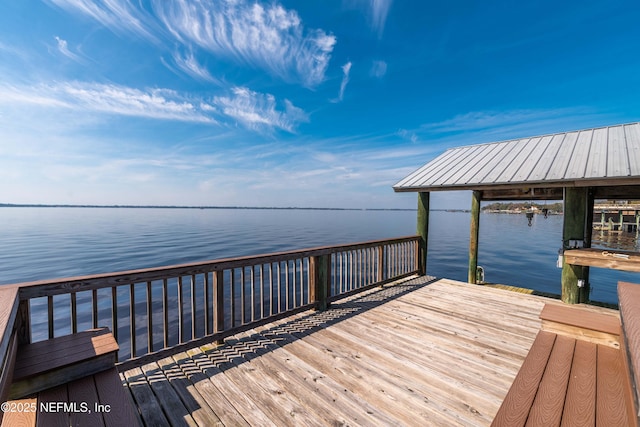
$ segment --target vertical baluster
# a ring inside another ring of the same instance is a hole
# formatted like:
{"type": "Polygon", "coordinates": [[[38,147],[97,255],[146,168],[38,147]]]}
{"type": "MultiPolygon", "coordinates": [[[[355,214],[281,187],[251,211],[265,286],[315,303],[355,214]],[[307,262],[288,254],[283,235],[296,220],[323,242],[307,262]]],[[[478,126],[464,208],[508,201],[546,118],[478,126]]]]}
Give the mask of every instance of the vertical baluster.
{"type": "Polygon", "coordinates": [[[250,268],[251,268],[250,274],[251,294],[251,314],[250,318],[252,323],[255,319],[255,270],[255,266],[252,265],[250,268]]]}
{"type": "Polygon", "coordinates": [[[351,263],[352,279],[352,283],[351,290],[357,289],[358,283],[357,271],[358,267],[358,255],[357,250],[352,250],[351,252],[350,250],[351,256],[351,263]]]}
{"type": "Polygon", "coordinates": [[[395,248],[394,244],[389,246],[390,254],[390,271],[389,278],[393,278],[395,275],[395,248]]]}
{"type": "Polygon", "coordinates": [[[163,342],[164,348],[169,348],[169,328],[168,313],[169,309],[168,304],[168,279],[164,277],[162,285],[162,296],[163,318],[163,342]]]}
{"type": "Polygon", "coordinates": [[[260,307],[260,318],[264,318],[264,302],[265,304],[264,297],[264,264],[260,264],[260,302],[261,300],[260,307]]]}
{"type": "Polygon", "coordinates": [[[152,289],[151,282],[147,281],[146,285],[147,307],[147,349],[148,353],[153,352],[153,319],[152,296],[152,289]]]}
{"type": "Polygon", "coordinates": [[[210,276],[210,272],[205,272],[204,275],[204,324],[205,322],[204,334],[207,336],[211,334],[210,320],[211,300],[211,294],[209,289],[210,287],[210,282],[209,278],[210,276]]]}
{"type": "Polygon", "coordinates": [[[381,282],[383,279],[383,270],[382,270],[384,262],[383,255],[383,246],[378,246],[375,251],[376,260],[375,271],[376,274],[375,279],[377,282],[381,282]]]}
{"type": "Polygon", "coordinates": [[[240,290],[241,294],[240,298],[241,302],[240,310],[241,320],[240,324],[242,325],[245,324],[246,320],[245,313],[245,302],[246,304],[245,297],[245,267],[242,267],[240,271],[240,282],[241,286],[240,290]]]}
{"type": "MultiPolygon", "coordinates": [[[[300,270],[299,274],[300,288],[300,305],[304,305],[305,303],[304,294],[305,296],[305,282],[304,278],[305,266],[304,264],[305,260],[304,258],[300,258],[300,270]]],[[[308,267],[307,269],[307,275],[308,273],[308,267]]]]}
{"type": "Polygon", "coordinates": [[[277,271],[276,270],[277,276],[277,284],[278,304],[278,308],[277,312],[279,313],[280,312],[282,308],[281,279],[281,265],[278,261],[276,265],[277,271]]]}
{"type": "Polygon", "coordinates": [[[236,313],[235,306],[235,268],[232,268],[230,277],[231,281],[230,290],[230,297],[231,303],[230,310],[231,324],[231,328],[235,327],[235,311],[236,313]]]}
{"type": "Polygon", "coordinates": [[[53,296],[49,295],[48,297],[47,295],[47,301],[48,323],[48,333],[49,339],[55,338],[54,337],[54,313],[53,296]]]}
{"type": "Polygon", "coordinates": [[[71,306],[71,330],[73,334],[77,333],[77,305],[76,294],[77,293],[73,292],[70,294],[71,306]]]}
{"type": "Polygon", "coordinates": [[[135,284],[129,284],[130,321],[130,347],[131,349],[130,354],[132,358],[136,357],[136,333],[135,310],[135,284]]]}
{"type": "Polygon", "coordinates": [[[298,305],[298,297],[297,264],[297,259],[293,259],[295,260],[292,260],[293,264],[292,289],[293,295],[293,308],[296,308],[298,305]]]}
{"type": "Polygon", "coordinates": [[[98,315],[98,300],[97,289],[93,289],[92,292],[92,326],[94,329],[98,328],[98,322],[99,324],[98,315]]]}
{"type": "MultiPolygon", "coordinates": [[[[311,282],[309,275],[310,275],[310,268],[309,264],[310,262],[310,258],[306,258],[306,285],[304,289],[306,289],[306,296],[307,294],[306,300],[303,300],[303,303],[306,304],[310,303],[309,298],[309,285],[311,282]]],[[[328,256],[331,257],[330,253],[328,256]]],[[[330,285],[330,280],[329,282],[329,287],[330,285]]],[[[304,258],[303,261],[301,262],[304,262],[304,258]]],[[[304,292],[303,295],[304,297],[304,292]]]]}
{"type": "Polygon", "coordinates": [[[362,287],[363,283],[362,270],[362,250],[358,249],[356,253],[357,255],[357,286],[358,288],[362,287]]]}
{"type": "Polygon", "coordinates": [[[362,264],[361,268],[362,274],[362,286],[366,286],[368,283],[367,284],[368,278],[368,249],[366,248],[361,249],[362,255],[362,264]]]}
{"type": "Polygon", "coordinates": [[[191,338],[192,340],[196,338],[196,316],[197,312],[196,307],[196,278],[195,274],[192,274],[190,283],[191,301],[191,338]]]}
{"type": "Polygon", "coordinates": [[[369,252],[370,258],[369,260],[370,264],[370,284],[372,284],[376,282],[376,268],[375,270],[376,264],[376,248],[372,247],[371,247],[369,252]]]}
{"type": "Polygon", "coordinates": [[[289,293],[290,295],[289,286],[289,260],[285,261],[285,310],[288,310],[290,307],[290,298],[289,293]]]}
{"type": "MultiPolygon", "coordinates": [[[[225,318],[224,305],[224,270],[214,271],[213,281],[214,315],[213,321],[214,323],[214,333],[218,333],[224,331],[224,322],[225,318]]],[[[222,344],[224,340],[217,340],[217,344],[222,344]]]]}
{"type": "Polygon", "coordinates": [[[348,276],[347,271],[348,273],[347,262],[347,256],[348,256],[346,252],[342,252],[340,253],[341,263],[341,277],[342,275],[341,284],[341,293],[342,293],[346,292],[347,288],[347,282],[348,276]]]}
{"type": "Polygon", "coordinates": [[[353,267],[354,262],[353,257],[353,251],[349,251],[348,253],[349,261],[349,285],[348,289],[349,291],[353,290],[354,282],[354,271],[353,267]]]}
{"type": "Polygon", "coordinates": [[[117,298],[117,287],[113,286],[111,289],[112,295],[111,294],[112,304],[112,332],[116,341],[118,341],[118,321],[117,298]]]}
{"type": "Polygon", "coordinates": [[[366,277],[367,275],[366,284],[368,285],[372,284],[372,279],[371,281],[372,275],[372,269],[371,271],[372,265],[371,260],[372,248],[370,247],[366,249],[366,277]]]}
{"type": "Polygon", "coordinates": [[[177,292],[178,314],[178,343],[183,343],[184,341],[183,331],[184,323],[184,318],[183,295],[183,280],[182,276],[178,276],[177,281],[177,292]]]}
{"type": "Polygon", "coordinates": [[[412,254],[411,247],[411,242],[405,242],[405,273],[407,273],[411,271],[411,258],[412,254]]]}
{"type": "Polygon", "coordinates": [[[403,242],[403,274],[408,272],[407,264],[408,256],[408,251],[407,242],[403,242]]]}
{"type": "MultiPolygon", "coordinates": [[[[335,253],[329,255],[331,258],[331,271],[330,273],[334,280],[331,280],[330,283],[331,294],[334,295],[339,292],[336,291],[335,286],[335,278],[337,277],[338,269],[337,267],[338,263],[338,258],[337,258],[335,253]]],[[[311,298],[309,298],[309,302],[311,302],[311,298]]]]}
{"type": "Polygon", "coordinates": [[[272,315],[275,313],[274,308],[275,298],[274,300],[273,275],[273,263],[269,263],[269,278],[270,298],[270,315],[272,315]]]}

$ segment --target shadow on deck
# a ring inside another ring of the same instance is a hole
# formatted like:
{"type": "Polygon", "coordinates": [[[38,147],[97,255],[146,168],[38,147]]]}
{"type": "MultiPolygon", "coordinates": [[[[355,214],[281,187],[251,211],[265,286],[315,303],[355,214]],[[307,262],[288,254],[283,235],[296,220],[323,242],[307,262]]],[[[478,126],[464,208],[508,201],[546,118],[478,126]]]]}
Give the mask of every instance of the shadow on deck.
{"type": "Polygon", "coordinates": [[[508,390],[540,326],[538,315],[548,299],[442,279],[419,277],[335,303],[328,311],[302,313],[229,338],[223,346],[205,345],[126,371],[122,375],[146,423],[169,425],[489,425],[508,390]]]}

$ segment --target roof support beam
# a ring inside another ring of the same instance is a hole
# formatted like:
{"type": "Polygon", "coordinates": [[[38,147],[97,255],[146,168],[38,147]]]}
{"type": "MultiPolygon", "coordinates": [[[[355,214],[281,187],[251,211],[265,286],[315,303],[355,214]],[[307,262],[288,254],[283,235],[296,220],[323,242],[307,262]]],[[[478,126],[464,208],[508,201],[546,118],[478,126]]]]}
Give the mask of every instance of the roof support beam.
{"type": "Polygon", "coordinates": [[[420,192],[418,195],[417,222],[417,234],[421,237],[418,250],[418,266],[420,275],[426,275],[428,232],[429,219],[430,201],[430,192],[420,192]]]}
{"type": "Polygon", "coordinates": [[[477,284],[477,268],[479,227],[480,221],[480,206],[483,195],[482,191],[473,191],[472,194],[471,219],[470,233],[469,254],[469,259],[468,282],[473,284],[477,284]]]}

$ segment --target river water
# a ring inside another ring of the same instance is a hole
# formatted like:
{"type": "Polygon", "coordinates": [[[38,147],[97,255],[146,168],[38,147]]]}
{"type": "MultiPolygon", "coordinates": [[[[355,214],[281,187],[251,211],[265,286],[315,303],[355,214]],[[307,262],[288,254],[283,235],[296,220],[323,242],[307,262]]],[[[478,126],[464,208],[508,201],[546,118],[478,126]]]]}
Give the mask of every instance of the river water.
{"type": "MultiPolygon", "coordinates": [[[[415,234],[416,212],[412,211],[273,210],[269,209],[90,208],[0,207],[0,284],[4,284],[143,268],[205,260],[395,237],[415,234]]],[[[560,294],[560,269],[556,268],[557,252],[561,245],[562,216],[535,217],[530,228],[524,215],[494,214],[481,214],[478,264],[484,268],[486,281],[530,288],[545,292],[560,294]]],[[[431,211],[427,269],[428,274],[466,281],[470,215],[463,212],[431,211]]],[[[640,282],[640,274],[591,268],[592,300],[616,303],[616,287],[617,280],[640,282]]],[[[594,232],[594,246],[616,249],[639,250],[636,233],[610,234],[594,232]]]]}

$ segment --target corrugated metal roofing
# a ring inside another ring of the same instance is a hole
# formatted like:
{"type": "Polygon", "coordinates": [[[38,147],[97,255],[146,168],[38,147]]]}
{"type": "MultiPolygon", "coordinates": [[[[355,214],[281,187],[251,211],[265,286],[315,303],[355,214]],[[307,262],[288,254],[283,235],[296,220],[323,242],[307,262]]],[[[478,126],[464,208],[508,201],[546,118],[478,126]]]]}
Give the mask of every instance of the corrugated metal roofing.
{"type": "Polygon", "coordinates": [[[423,191],[488,188],[497,186],[540,185],[567,182],[606,180],[609,186],[612,180],[640,177],[640,123],[627,124],[477,145],[458,147],[448,150],[394,185],[394,191],[423,191]]]}

